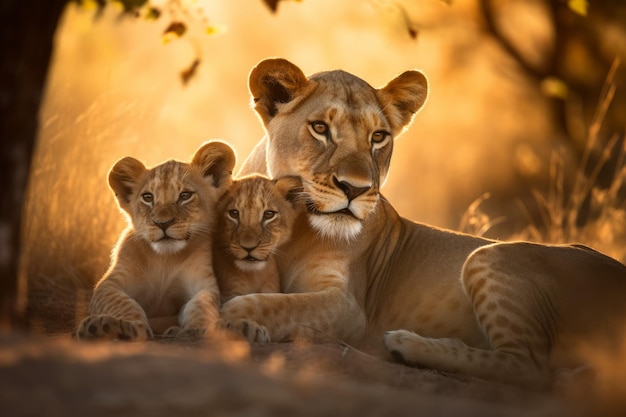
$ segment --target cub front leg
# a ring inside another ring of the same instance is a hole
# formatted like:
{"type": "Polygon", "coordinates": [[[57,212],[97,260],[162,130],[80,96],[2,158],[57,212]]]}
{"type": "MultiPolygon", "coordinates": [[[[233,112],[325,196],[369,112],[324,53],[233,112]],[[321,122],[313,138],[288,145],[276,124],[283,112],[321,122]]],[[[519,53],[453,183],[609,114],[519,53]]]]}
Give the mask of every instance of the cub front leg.
{"type": "Polygon", "coordinates": [[[122,290],[109,282],[103,281],[94,291],[89,307],[90,315],[79,324],[76,333],[78,339],[98,339],[143,340],[151,339],[153,335],[148,323],[146,315],[142,307],[122,290]]]}
{"type": "Polygon", "coordinates": [[[197,292],[185,305],[181,311],[179,321],[183,327],[173,326],[164,333],[165,336],[174,336],[178,338],[201,338],[217,324],[219,317],[219,308],[220,298],[217,286],[214,288],[204,289],[197,292]]]}
{"type": "Polygon", "coordinates": [[[77,329],[76,334],[79,339],[88,340],[100,339],[107,340],[148,340],[153,337],[152,333],[147,324],[141,321],[129,321],[120,319],[107,315],[93,315],[85,318],[79,325],[77,329]]]}
{"type": "Polygon", "coordinates": [[[222,327],[234,329],[250,340],[264,342],[279,342],[292,340],[298,337],[317,339],[329,337],[349,343],[359,343],[364,335],[366,324],[365,315],[352,295],[337,287],[333,287],[322,291],[303,293],[273,293],[251,294],[236,297],[224,304],[221,311],[222,327]]]}

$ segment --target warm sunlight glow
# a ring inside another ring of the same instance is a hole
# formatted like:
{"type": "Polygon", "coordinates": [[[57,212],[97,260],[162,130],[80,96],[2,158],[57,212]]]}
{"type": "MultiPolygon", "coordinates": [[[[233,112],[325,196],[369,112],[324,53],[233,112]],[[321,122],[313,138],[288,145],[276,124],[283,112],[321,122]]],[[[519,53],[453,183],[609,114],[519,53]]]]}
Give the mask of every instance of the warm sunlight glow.
{"type": "MultiPolygon", "coordinates": [[[[110,250],[126,223],[107,184],[107,172],[118,159],[132,155],[150,166],[171,158],[187,160],[202,142],[216,137],[227,141],[238,151],[237,169],[264,132],[250,105],[247,81],[251,67],[266,57],[285,57],[309,74],[340,68],[357,75],[378,88],[407,69],[420,68],[429,79],[429,99],[409,130],[395,142],[391,171],[383,192],[402,216],[444,227],[457,228],[462,220],[473,231],[504,239],[523,229],[526,239],[546,237],[534,222],[568,215],[574,225],[582,202],[569,212],[559,206],[576,173],[577,147],[555,125],[550,99],[565,93],[561,79],[549,78],[553,97],[547,99],[539,81],[527,76],[499,44],[490,39],[479,16],[478,2],[471,0],[422,0],[409,2],[348,0],[282,1],[275,15],[261,1],[241,0],[219,1],[204,0],[190,3],[191,23],[167,29],[173,18],[165,14],[157,19],[119,17],[119,10],[111,6],[96,20],[93,10],[70,3],[56,35],[54,55],[43,106],[40,113],[41,125],[25,213],[25,256],[28,279],[29,324],[35,332],[58,333],[74,330],[76,317],[84,316],[92,287],[108,267],[110,250]]],[[[535,2],[528,10],[518,1],[519,13],[505,31],[529,53],[529,63],[540,65],[554,34],[535,2]],[[526,27],[524,34],[510,30],[515,27],[526,27]]],[[[558,238],[576,238],[595,245],[624,261],[624,209],[616,208],[593,220],[592,236],[561,233],[558,238]]],[[[235,362],[250,355],[248,343],[227,342],[221,359],[235,362]]],[[[585,204],[595,204],[617,196],[626,172],[619,171],[619,187],[596,190],[585,204]]],[[[282,370],[284,357],[272,355],[263,366],[268,375],[282,370]]],[[[14,352],[0,351],[0,363],[15,361],[14,352]]],[[[304,379],[316,373],[314,365],[299,372],[304,379]]],[[[90,349],[89,360],[99,360],[99,349],[90,349]]],[[[589,152],[595,156],[603,145],[599,141],[589,152]]],[[[626,153],[618,142],[612,151],[626,153]]],[[[578,54],[575,62],[588,62],[578,54]]]]}

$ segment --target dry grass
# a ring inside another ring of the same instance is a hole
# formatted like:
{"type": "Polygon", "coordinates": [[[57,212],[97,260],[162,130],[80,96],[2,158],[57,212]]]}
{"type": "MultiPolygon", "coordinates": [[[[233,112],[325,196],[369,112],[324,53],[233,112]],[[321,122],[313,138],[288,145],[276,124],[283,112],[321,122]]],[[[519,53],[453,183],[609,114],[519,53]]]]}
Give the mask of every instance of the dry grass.
{"type": "MultiPolygon", "coordinates": [[[[567,183],[568,174],[562,156],[557,154],[552,157],[548,192],[533,191],[540,219],[536,222],[525,204],[517,204],[527,220],[527,225],[520,231],[510,236],[508,240],[528,240],[536,242],[556,244],[565,243],[582,243],[626,263],[626,139],[616,134],[604,143],[598,133],[614,96],[616,87],[615,74],[619,63],[616,61],[609,72],[593,122],[590,127],[585,151],[569,185],[567,183]]],[[[616,333],[610,350],[603,350],[596,346],[580,346],[593,372],[583,372],[575,377],[574,382],[564,389],[564,394],[572,398],[594,398],[591,414],[602,415],[623,415],[626,386],[623,381],[626,373],[626,326],[621,335],[616,333]]],[[[483,207],[483,203],[489,199],[489,194],[484,194],[467,208],[459,228],[467,232],[484,235],[496,225],[507,221],[506,217],[493,217],[483,207]]]]}
{"type": "MultiPolygon", "coordinates": [[[[599,134],[603,121],[615,94],[616,87],[615,76],[619,63],[616,59],[607,76],[605,86],[593,121],[590,127],[585,150],[573,176],[573,184],[567,184],[568,175],[562,155],[554,154],[550,163],[550,174],[548,191],[544,192],[532,190],[540,220],[530,214],[531,210],[524,203],[518,202],[518,206],[527,220],[526,226],[508,238],[512,240],[527,240],[544,243],[582,243],[601,251],[621,261],[626,263],[626,140],[616,134],[607,141],[602,141],[599,134]]],[[[507,222],[506,216],[493,217],[483,209],[482,204],[490,198],[489,194],[484,194],[471,204],[464,214],[460,225],[460,230],[480,235],[484,235],[496,225],[507,222]]]]}

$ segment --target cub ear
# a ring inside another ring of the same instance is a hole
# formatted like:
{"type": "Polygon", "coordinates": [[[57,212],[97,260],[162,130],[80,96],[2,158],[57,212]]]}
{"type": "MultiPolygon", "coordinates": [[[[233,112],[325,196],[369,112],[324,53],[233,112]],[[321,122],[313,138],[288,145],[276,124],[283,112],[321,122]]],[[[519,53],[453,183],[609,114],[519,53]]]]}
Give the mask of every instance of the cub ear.
{"type": "Polygon", "coordinates": [[[146,171],[146,167],[137,159],[130,157],[126,157],[119,160],[110,170],[108,178],[109,185],[114,192],[119,204],[121,208],[128,211],[132,195],[135,190],[135,188],[142,176],[146,171]]]}
{"type": "Polygon", "coordinates": [[[302,195],[303,189],[301,178],[296,176],[286,176],[275,180],[275,187],[278,193],[284,197],[288,201],[294,205],[297,203],[302,195]]]}
{"type": "Polygon", "coordinates": [[[391,125],[394,135],[400,134],[403,128],[409,125],[415,114],[424,104],[427,98],[428,84],[426,77],[419,71],[410,70],[405,72],[389,82],[386,86],[375,91],[380,101],[385,115],[391,125]]]}
{"type": "Polygon", "coordinates": [[[191,161],[192,166],[198,167],[201,171],[204,177],[212,177],[212,185],[217,188],[229,185],[231,183],[232,171],[235,164],[236,158],[234,151],[229,145],[224,142],[218,141],[210,141],[201,146],[196,152],[191,161]]]}
{"type": "Polygon", "coordinates": [[[290,102],[309,82],[307,78],[299,67],[284,59],[278,58],[264,60],[257,64],[251,71],[249,77],[249,90],[254,101],[254,108],[261,118],[266,126],[277,113],[277,104],[290,102]]]}

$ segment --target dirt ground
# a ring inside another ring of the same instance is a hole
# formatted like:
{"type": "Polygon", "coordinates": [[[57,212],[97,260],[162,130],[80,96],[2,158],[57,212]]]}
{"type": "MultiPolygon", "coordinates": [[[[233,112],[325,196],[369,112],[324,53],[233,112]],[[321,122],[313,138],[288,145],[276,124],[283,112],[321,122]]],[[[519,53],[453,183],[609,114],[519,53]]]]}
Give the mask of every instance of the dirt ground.
{"type": "Polygon", "coordinates": [[[529,416],[536,417],[602,415],[597,408],[583,408],[580,402],[564,394],[533,392],[467,377],[413,368],[376,359],[354,349],[334,344],[310,344],[302,342],[251,346],[240,340],[171,341],[162,339],[144,343],[112,342],[79,342],[68,336],[38,336],[14,333],[0,333],[0,405],[3,415],[12,416],[269,416],[529,416]]]}

